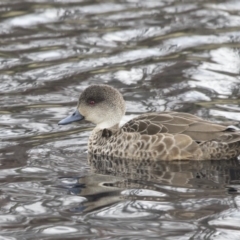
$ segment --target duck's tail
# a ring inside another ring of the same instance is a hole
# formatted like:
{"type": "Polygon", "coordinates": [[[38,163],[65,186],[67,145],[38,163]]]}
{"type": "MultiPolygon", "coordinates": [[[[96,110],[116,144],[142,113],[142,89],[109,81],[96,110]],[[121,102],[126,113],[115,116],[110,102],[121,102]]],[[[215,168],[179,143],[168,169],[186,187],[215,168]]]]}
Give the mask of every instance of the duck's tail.
{"type": "Polygon", "coordinates": [[[238,141],[230,142],[222,142],[214,141],[204,142],[201,144],[200,145],[201,150],[202,150],[205,156],[203,156],[204,159],[213,160],[222,160],[233,159],[237,158],[240,154],[240,138],[238,141]]]}

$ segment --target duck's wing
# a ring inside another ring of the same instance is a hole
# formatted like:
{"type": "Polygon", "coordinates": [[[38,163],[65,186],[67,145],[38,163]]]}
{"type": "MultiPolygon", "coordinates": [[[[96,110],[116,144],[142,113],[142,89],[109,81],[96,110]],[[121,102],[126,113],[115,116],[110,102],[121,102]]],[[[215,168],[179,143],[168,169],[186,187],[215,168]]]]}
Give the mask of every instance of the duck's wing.
{"type": "Polygon", "coordinates": [[[178,134],[182,134],[187,135],[195,141],[200,142],[213,140],[230,142],[235,140],[240,137],[239,133],[236,137],[233,133],[234,129],[230,128],[207,121],[202,119],[198,117],[187,113],[169,112],[164,112],[162,113],[152,113],[144,114],[138,117],[131,120],[121,127],[122,131],[127,132],[137,132],[141,134],[154,135],[160,133],[167,133],[175,135],[178,134]]]}

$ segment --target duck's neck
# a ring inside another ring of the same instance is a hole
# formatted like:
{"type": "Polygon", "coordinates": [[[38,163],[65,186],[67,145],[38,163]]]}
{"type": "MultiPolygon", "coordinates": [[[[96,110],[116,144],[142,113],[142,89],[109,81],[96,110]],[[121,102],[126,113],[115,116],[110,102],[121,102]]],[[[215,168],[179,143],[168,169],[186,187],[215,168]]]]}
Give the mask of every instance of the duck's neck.
{"type": "Polygon", "coordinates": [[[99,124],[94,128],[94,131],[99,131],[104,129],[117,130],[119,129],[119,123],[112,124],[106,123],[108,122],[104,122],[99,124]]]}

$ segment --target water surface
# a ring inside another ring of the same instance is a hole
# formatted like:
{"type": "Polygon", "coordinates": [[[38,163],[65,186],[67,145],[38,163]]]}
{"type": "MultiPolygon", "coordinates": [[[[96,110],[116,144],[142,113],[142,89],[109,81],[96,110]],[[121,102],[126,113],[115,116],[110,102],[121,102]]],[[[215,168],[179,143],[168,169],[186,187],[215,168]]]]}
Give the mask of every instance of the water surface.
{"type": "Polygon", "coordinates": [[[150,165],[113,159],[96,159],[87,155],[87,140],[93,126],[87,122],[60,127],[56,123],[74,110],[79,93],[87,86],[94,83],[104,83],[116,87],[122,92],[127,104],[127,115],[135,115],[146,112],[172,110],[192,113],[209,120],[228,125],[239,125],[240,115],[239,97],[240,77],[240,2],[236,0],[209,1],[199,0],[182,1],[178,0],[159,1],[151,0],[146,1],[136,0],[111,1],[63,0],[48,1],[44,0],[0,0],[0,189],[0,239],[134,239],[240,239],[240,221],[240,164],[238,160],[231,161],[179,162],[170,163],[164,162],[150,165]]]}

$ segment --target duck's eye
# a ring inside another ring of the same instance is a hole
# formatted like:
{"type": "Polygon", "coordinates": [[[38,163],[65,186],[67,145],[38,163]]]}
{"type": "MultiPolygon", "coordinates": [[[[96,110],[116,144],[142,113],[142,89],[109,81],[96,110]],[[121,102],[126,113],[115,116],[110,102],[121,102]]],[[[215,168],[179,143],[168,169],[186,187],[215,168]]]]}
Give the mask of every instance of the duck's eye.
{"type": "Polygon", "coordinates": [[[88,104],[90,105],[94,105],[95,103],[95,101],[93,100],[88,100],[88,104]]]}

